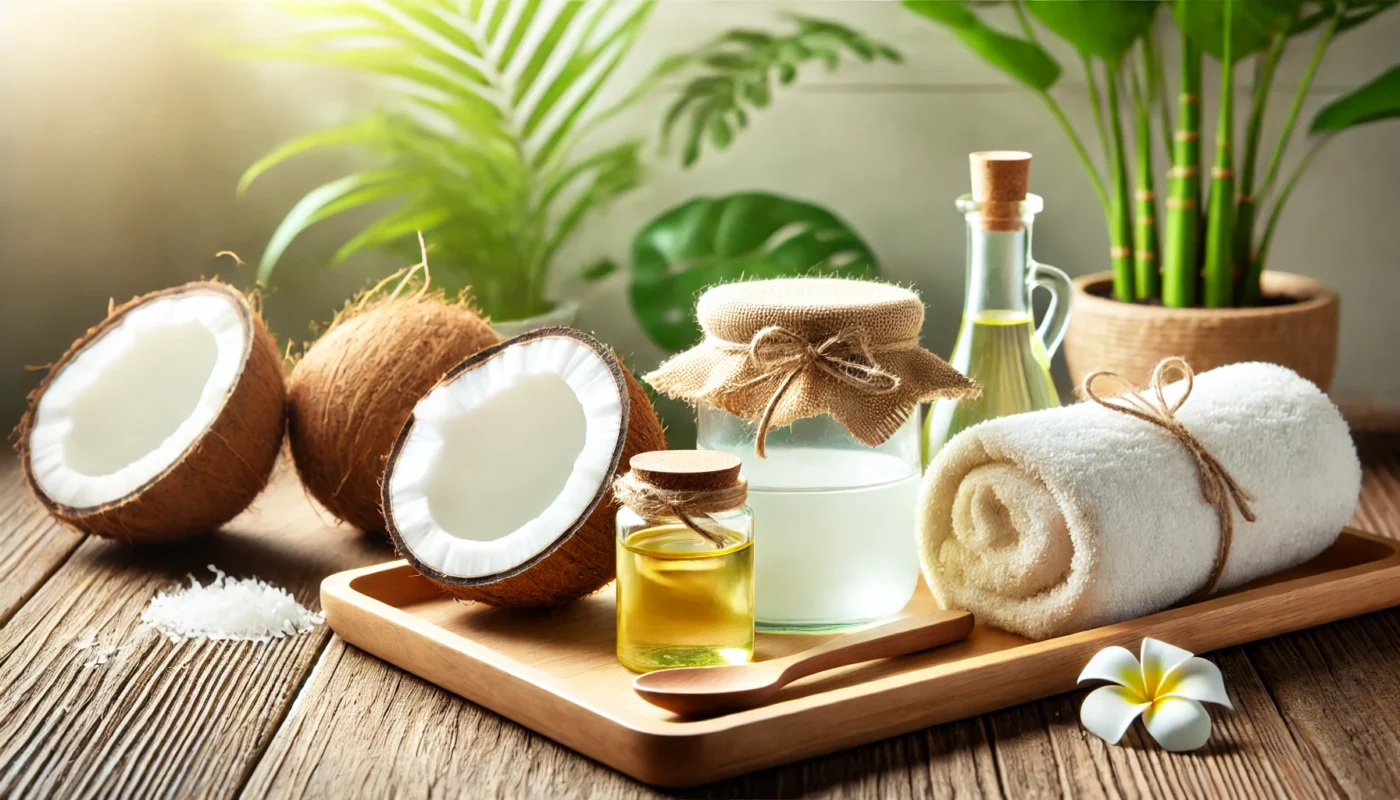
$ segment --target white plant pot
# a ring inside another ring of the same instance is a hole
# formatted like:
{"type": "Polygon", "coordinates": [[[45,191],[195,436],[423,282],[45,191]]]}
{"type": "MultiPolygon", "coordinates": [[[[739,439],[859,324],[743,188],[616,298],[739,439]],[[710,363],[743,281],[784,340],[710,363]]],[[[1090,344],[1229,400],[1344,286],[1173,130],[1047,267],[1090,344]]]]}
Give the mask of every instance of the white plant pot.
{"type": "Polygon", "coordinates": [[[571,326],[579,309],[578,301],[569,300],[559,303],[550,311],[540,315],[523,319],[502,321],[492,320],[492,328],[503,338],[510,338],[535,329],[554,326],[571,326]]]}

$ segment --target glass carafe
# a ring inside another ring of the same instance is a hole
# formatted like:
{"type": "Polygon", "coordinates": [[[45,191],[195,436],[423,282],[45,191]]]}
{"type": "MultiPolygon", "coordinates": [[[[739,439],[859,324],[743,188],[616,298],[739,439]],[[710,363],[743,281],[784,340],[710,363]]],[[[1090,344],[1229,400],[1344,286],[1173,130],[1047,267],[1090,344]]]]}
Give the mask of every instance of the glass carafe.
{"type": "Polygon", "coordinates": [[[721,410],[702,404],[698,409],[698,444],[701,449],[725,451],[739,456],[748,485],[748,503],[755,515],[755,615],[758,629],[771,632],[812,632],[858,625],[897,614],[910,600],[920,579],[915,530],[916,502],[921,476],[919,422],[917,412],[881,445],[870,447],[855,439],[846,427],[826,414],[799,420],[767,434],[765,459],[755,455],[756,426],[721,410]]]}
{"type": "Polygon", "coordinates": [[[1041,197],[1029,193],[1020,203],[1020,224],[983,224],[982,204],[966,194],[956,201],[967,222],[966,293],[961,327],[949,363],[977,383],[983,392],[979,398],[935,402],[926,420],[924,461],[926,465],[949,438],[983,420],[1056,406],[1061,403],[1050,375],[1050,359],[1061,342],[1069,317],[1070,280],[1061,270],[1035,262],[1031,256],[1031,233],[1034,216],[1044,207],[1041,197]],[[1032,292],[1038,286],[1050,290],[1051,304],[1038,328],[1033,319],[1032,292]]]}

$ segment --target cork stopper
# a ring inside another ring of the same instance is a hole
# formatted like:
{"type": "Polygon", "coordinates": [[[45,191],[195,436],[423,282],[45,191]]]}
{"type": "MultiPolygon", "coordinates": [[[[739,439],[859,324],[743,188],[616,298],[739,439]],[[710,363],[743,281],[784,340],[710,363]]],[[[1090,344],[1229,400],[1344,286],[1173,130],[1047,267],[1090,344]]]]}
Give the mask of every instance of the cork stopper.
{"type": "Polygon", "coordinates": [[[1021,202],[1027,198],[1031,153],[1019,151],[982,151],[969,154],[973,200],[981,205],[981,229],[988,231],[1015,231],[1021,228],[1021,202]]]}
{"type": "Polygon", "coordinates": [[[741,460],[736,456],[727,452],[699,450],[669,450],[646,452],[633,456],[629,461],[629,467],[636,478],[658,488],[670,491],[715,491],[740,485],[741,460]]]}

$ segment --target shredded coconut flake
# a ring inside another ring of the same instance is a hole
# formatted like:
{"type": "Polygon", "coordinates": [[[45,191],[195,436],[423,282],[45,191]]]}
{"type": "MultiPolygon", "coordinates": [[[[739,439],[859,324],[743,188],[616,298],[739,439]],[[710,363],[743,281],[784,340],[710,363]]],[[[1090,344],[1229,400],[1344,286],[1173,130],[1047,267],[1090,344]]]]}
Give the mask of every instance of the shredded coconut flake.
{"type": "Polygon", "coordinates": [[[277,638],[307,633],[325,621],[323,615],[311,612],[296,601],[287,591],[256,578],[233,579],[212,565],[207,566],[217,576],[209,585],[202,585],[191,575],[189,587],[173,593],[158,592],[142,616],[142,621],[163,633],[174,643],[200,638],[218,640],[254,641],[265,643],[277,638]]]}

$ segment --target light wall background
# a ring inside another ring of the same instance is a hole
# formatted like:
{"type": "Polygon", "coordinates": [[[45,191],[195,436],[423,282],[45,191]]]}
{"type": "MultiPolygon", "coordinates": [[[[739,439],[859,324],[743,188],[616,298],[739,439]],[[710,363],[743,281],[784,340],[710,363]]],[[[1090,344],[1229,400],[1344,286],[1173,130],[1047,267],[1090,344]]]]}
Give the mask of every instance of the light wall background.
{"type": "MultiPolygon", "coordinates": [[[[233,191],[242,169],[275,145],[299,133],[348,120],[381,96],[363,78],[309,66],[241,61],[222,54],[218,43],[273,38],[287,22],[266,2],[150,0],[11,0],[0,3],[0,424],[14,423],[37,376],[22,367],[49,363],[105,313],[107,302],[216,273],[247,286],[252,273],[213,253],[232,249],[254,263],[282,214],[305,192],[348,165],[320,154],[272,171],[241,199],[233,191]]],[[[1101,214],[1079,162],[1037,99],[976,59],[943,30],[892,2],[663,0],[614,86],[625,84],[670,51],[695,46],[722,29],[741,25],[774,28],[793,10],[839,19],[896,46],[907,56],[905,65],[850,65],[831,75],[814,66],[722,154],[711,153],[689,172],[657,153],[649,183],[588,224],[557,264],[555,295],[578,295],[584,304],[579,323],[648,367],[663,355],[642,334],[626,305],[624,276],[582,287],[570,278],[578,266],[607,254],[625,262],[632,234],[656,213],[695,194],[767,189],[818,202],[846,217],[872,244],[888,277],[920,288],[929,308],[925,345],[946,356],[956,333],[962,292],[963,224],[951,201],[967,187],[966,153],[984,148],[1033,151],[1032,189],[1047,199],[1035,233],[1035,256],[1075,275],[1105,269],[1108,246],[1101,214]]],[[[1400,208],[1400,123],[1387,121],[1347,134],[1320,157],[1294,198],[1276,241],[1272,267],[1320,278],[1343,296],[1341,352],[1334,396],[1400,400],[1400,278],[1395,245],[1400,208]]],[[[355,218],[314,227],[288,252],[265,303],[275,333],[302,341],[363,282],[401,265],[370,255],[331,270],[318,264],[355,230],[355,218]]],[[[1335,43],[1305,104],[1305,120],[1326,102],[1379,74],[1396,60],[1400,11],[1395,11],[1335,43]]],[[[1275,82],[1269,130],[1277,130],[1311,49],[1311,39],[1293,44],[1275,82]]],[[[1091,120],[1076,56],[1060,48],[1066,74],[1056,94],[1086,136],[1091,120]]],[[[668,98],[664,92],[598,134],[655,133],[668,98]]],[[[1248,68],[1241,70],[1238,108],[1248,102],[1248,68]]],[[[1010,21],[1004,6],[986,12],[992,20],[1010,21]]],[[[1299,140],[1287,163],[1302,155],[1299,140]]]]}

